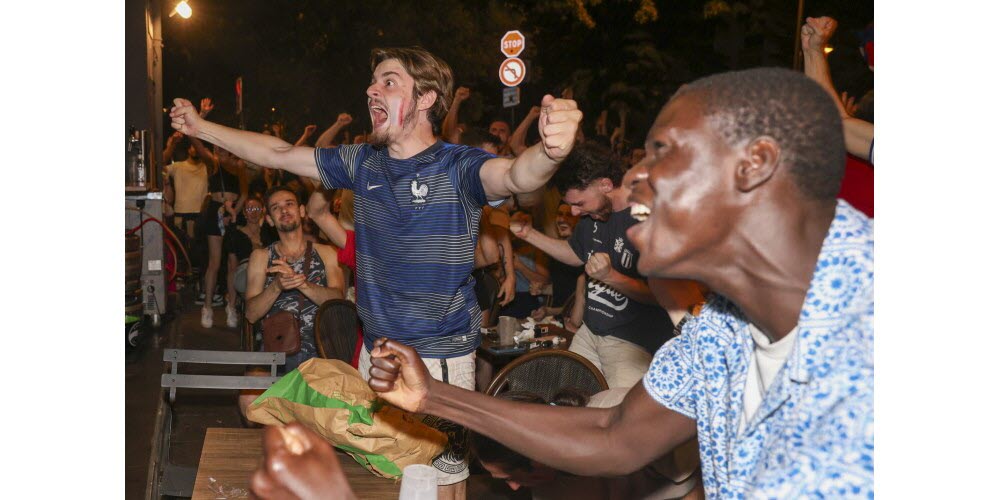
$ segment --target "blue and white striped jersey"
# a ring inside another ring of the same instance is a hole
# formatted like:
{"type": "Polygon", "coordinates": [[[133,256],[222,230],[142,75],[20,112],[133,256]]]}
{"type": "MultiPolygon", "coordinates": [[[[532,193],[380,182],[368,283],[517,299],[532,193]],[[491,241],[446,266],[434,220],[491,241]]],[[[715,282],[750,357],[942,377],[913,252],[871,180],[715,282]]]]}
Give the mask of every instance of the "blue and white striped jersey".
{"type": "Polygon", "coordinates": [[[386,149],[364,144],[316,149],[315,158],[325,187],[353,189],[354,194],[357,265],[356,282],[358,311],[364,325],[364,344],[371,350],[375,339],[383,336],[411,345],[425,358],[446,358],[468,354],[478,347],[481,315],[474,292],[473,261],[482,206],[488,202],[479,174],[484,162],[495,156],[478,149],[439,142],[409,159],[392,159],[386,149]]]}

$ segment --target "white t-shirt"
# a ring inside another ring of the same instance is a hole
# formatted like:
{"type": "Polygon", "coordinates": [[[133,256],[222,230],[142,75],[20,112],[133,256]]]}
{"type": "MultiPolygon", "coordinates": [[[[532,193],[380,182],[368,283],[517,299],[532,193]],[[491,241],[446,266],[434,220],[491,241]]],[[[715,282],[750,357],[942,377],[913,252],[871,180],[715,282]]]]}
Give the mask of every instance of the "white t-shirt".
{"type": "Polygon", "coordinates": [[[755,346],[749,361],[749,370],[745,387],[743,413],[739,430],[741,434],[763,400],[764,396],[791,352],[798,332],[798,327],[794,328],[790,333],[777,342],[772,343],[765,333],[750,323],[750,330],[755,346]]]}
{"type": "Polygon", "coordinates": [[[186,214],[200,212],[205,197],[208,193],[208,177],[206,165],[202,162],[194,163],[189,159],[182,162],[174,162],[164,168],[164,175],[168,178],[173,177],[175,196],[173,209],[175,213],[186,214]]]}

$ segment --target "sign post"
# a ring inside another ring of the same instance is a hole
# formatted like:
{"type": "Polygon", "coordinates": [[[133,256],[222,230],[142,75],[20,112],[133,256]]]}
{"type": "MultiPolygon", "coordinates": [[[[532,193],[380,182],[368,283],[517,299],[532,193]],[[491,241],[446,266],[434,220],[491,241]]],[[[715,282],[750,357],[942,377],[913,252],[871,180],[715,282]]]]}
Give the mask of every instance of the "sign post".
{"type": "Polygon", "coordinates": [[[515,121],[514,109],[520,102],[520,90],[518,86],[526,78],[527,68],[523,61],[518,57],[523,51],[526,45],[524,35],[518,30],[509,30],[500,39],[500,51],[506,58],[501,64],[498,72],[501,83],[509,88],[503,89],[502,100],[504,108],[511,108],[511,125],[513,129],[515,121]]]}

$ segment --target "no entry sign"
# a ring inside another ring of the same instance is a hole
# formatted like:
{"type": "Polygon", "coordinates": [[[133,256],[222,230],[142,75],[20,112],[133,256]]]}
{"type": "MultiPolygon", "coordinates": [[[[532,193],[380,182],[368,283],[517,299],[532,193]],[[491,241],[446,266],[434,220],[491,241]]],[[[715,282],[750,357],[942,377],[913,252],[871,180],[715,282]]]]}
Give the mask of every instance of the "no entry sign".
{"type": "Polygon", "coordinates": [[[526,75],[526,68],[524,63],[520,58],[512,57],[505,60],[501,65],[499,69],[499,76],[502,83],[509,87],[513,87],[519,85],[524,79],[526,75]]]}
{"type": "Polygon", "coordinates": [[[511,58],[517,57],[525,49],[525,39],[519,30],[513,30],[505,33],[500,42],[500,50],[506,57],[511,58]]]}

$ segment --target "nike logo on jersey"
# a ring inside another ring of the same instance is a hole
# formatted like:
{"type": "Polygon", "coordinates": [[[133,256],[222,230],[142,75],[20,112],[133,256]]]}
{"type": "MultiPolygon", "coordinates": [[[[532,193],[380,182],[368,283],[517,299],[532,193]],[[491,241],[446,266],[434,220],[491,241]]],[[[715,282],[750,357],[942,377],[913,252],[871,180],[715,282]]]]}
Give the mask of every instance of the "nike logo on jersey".
{"type": "Polygon", "coordinates": [[[382,185],[372,185],[368,184],[367,187],[368,190],[371,190],[380,187],[384,186],[382,185]]]}

